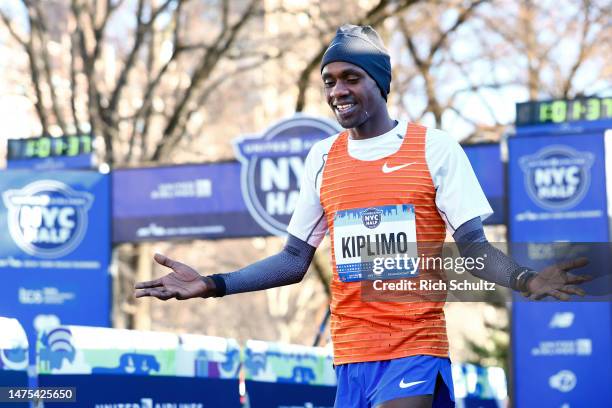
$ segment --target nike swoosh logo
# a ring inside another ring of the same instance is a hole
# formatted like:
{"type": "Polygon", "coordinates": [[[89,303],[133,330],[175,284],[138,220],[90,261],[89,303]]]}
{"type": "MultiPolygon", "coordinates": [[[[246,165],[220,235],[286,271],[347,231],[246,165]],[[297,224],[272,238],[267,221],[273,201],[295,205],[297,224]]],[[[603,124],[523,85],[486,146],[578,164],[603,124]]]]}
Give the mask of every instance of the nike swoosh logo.
{"type": "Polygon", "coordinates": [[[399,384],[399,387],[403,389],[411,387],[415,385],[420,384],[426,382],[425,380],[411,382],[409,383],[404,383],[403,378],[402,379],[399,384]]]}
{"type": "Polygon", "coordinates": [[[386,162],[385,162],[382,168],[382,172],[386,174],[389,173],[396,171],[414,164],[416,164],[416,162],[408,163],[396,166],[391,166],[393,167],[388,166],[386,162]]]}

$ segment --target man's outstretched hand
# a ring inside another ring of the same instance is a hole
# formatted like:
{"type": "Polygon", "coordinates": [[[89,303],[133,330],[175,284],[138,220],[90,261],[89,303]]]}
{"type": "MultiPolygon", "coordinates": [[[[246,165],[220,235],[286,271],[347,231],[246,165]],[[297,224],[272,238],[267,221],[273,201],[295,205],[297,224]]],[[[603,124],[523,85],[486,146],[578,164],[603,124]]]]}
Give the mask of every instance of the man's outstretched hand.
{"type": "Polygon", "coordinates": [[[214,282],[209,278],[204,278],[192,268],[180,262],[171,259],[161,254],[155,254],[154,259],[157,263],[172,269],[172,272],[158,279],[150,281],[136,283],[135,288],[135,297],[138,298],[148,296],[155,297],[162,300],[167,300],[173,298],[181,300],[198,297],[213,297],[215,292],[214,282]]]}
{"type": "Polygon", "coordinates": [[[574,294],[581,296],[585,296],[585,291],[576,285],[592,280],[592,276],[586,275],[575,275],[567,271],[583,267],[589,263],[588,258],[579,258],[567,261],[545,268],[533,278],[528,283],[529,292],[528,297],[533,300],[540,300],[548,296],[565,301],[570,300],[570,295],[574,294]]]}

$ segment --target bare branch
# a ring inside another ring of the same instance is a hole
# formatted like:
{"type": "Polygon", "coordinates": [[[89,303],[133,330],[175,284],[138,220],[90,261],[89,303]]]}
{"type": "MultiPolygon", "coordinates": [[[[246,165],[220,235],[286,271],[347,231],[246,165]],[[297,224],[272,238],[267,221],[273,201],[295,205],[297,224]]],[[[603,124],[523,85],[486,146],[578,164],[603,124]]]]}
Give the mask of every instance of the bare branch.
{"type": "MultiPolygon", "coordinates": [[[[30,75],[32,84],[36,97],[36,101],[34,101],[34,105],[36,112],[41,124],[43,134],[48,134],[49,124],[48,118],[45,110],[40,83],[40,73],[36,58],[36,53],[34,50],[33,38],[31,36],[26,39],[21,38],[14,29],[8,16],[0,9],[0,17],[7,28],[10,34],[24,49],[28,57],[30,75]]],[[[28,15],[28,20],[31,27],[32,25],[32,20],[31,11],[26,2],[24,2],[28,15]]]]}
{"type": "MultiPolygon", "coordinates": [[[[134,43],[120,74],[113,92],[107,109],[104,110],[108,113],[104,116],[109,118],[115,114],[121,96],[126,84],[129,73],[134,66],[137,54],[143,44],[143,40],[147,34],[150,34],[155,21],[160,14],[171,4],[172,0],[166,0],[163,4],[153,11],[151,16],[148,22],[142,22],[143,10],[142,0],[139,2],[139,6],[137,16],[137,24],[134,43]]],[[[113,123],[115,121],[110,120],[109,123],[113,123]]]]}
{"type": "Polygon", "coordinates": [[[105,157],[108,162],[112,164],[113,160],[113,156],[112,135],[117,134],[117,129],[105,123],[101,118],[103,110],[101,93],[98,88],[98,83],[95,70],[96,63],[101,53],[104,33],[111,14],[116,8],[107,8],[99,23],[97,23],[97,6],[92,8],[82,4],[80,0],[71,0],[71,9],[75,19],[78,36],[78,43],[81,57],[83,64],[83,72],[87,80],[88,110],[89,120],[93,133],[98,133],[98,129],[105,140],[105,157]],[[82,20],[89,18],[91,27],[93,40],[93,44],[87,45],[86,23],[82,20]],[[91,54],[88,50],[93,47],[91,54]]]}
{"type": "Polygon", "coordinates": [[[70,52],[70,103],[72,118],[76,132],[80,135],[82,132],[77,113],[76,101],[77,95],[76,68],[77,49],[76,44],[79,41],[76,32],[72,32],[70,36],[71,41],[70,52]]]}
{"type": "MultiPolygon", "coordinates": [[[[78,47],[83,67],[82,69],[87,81],[87,108],[88,119],[92,133],[96,134],[99,127],[96,113],[100,111],[99,94],[96,84],[94,72],[96,54],[100,47],[97,42],[92,56],[88,53],[88,49],[85,31],[85,25],[83,21],[84,6],[77,0],[71,0],[71,9],[75,23],[74,42],[78,47]]],[[[105,145],[109,142],[105,137],[105,145]]],[[[107,151],[108,153],[108,147],[105,147],[107,151]]]]}
{"type": "Polygon", "coordinates": [[[179,2],[173,13],[174,30],[173,31],[173,50],[170,57],[159,70],[154,77],[152,72],[153,64],[154,34],[150,37],[149,60],[147,65],[148,73],[148,78],[153,78],[146,84],[143,96],[143,102],[141,106],[133,116],[134,120],[128,153],[126,157],[126,161],[131,161],[139,121],[144,122],[144,126],[140,133],[141,143],[141,154],[145,156],[145,146],[148,135],[152,113],[152,105],[153,95],[170,67],[186,49],[180,46],[179,29],[181,18],[180,19],[183,2],[179,2]]]}
{"type": "Polygon", "coordinates": [[[447,43],[449,36],[460,28],[470,17],[473,14],[477,7],[484,3],[489,3],[491,0],[478,0],[471,3],[465,8],[462,10],[454,24],[448,29],[442,32],[439,37],[430,49],[429,55],[431,59],[432,56],[438,52],[439,49],[447,43]]]}
{"type": "MultiPolygon", "coordinates": [[[[192,109],[188,111],[181,123],[179,130],[177,132],[177,140],[185,136],[187,126],[191,118],[201,107],[205,105],[211,95],[224,83],[240,74],[243,74],[247,72],[260,67],[271,59],[266,57],[247,65],[235,69],[229,72],[225,72],[222,76],[210,82],[210,84],[203,89],[197,101],[192,109]]],[[[177,145],[173,143],[171,148],[166,149],[166,153],[168,153],[177,145]]]]}
{"type": "MultiPolygon", "coordinates": [[[[481,85],[477,85],[472,82],[470,78],[470,74],[466,70],[461,64],[456,64],[462,73],[465,81],[470,84],[469,89],[479,98],[483,105],[487,110],[489,114],[496,124],[500,124],[496,114],[493,108],[479,91],[487,86],[481,85]]],[[[454,101],[454,97],[457,93],[453,94],[453,99],[448,101],[447,108],[451,106],[454,101]]]]}
{"type": "Polygon", "coordinates": [[[31,28],[33,35],[35,32],[41,45],[40,47],[40,51],[45,79],[48,85],[51,102],[51,108],[56,119],[57,125],[61,129],[62,134],[66,134],[66,124],[57,97],[57,95],[53,81],[53,76],[50,63],[50,58],[47,46],[49,42],[46,25],[42,11],[38,2],[33,2],[33,11],[36,16],[36,23],[31,28]]]}
{"type": "Polygon", "coordinates": [[[561,89],[561,96],[565,98],[570,97],[570,93],[574,79],[578,70],[582,65],[591,49],[593,44],[587,42],[587,37],[591,27],[591,22],[589,18],[589,13],[591,9],[591,5],[590,1],[584,1],[583,3],[584,11],[582,29],[580,34],[579,49],[579,53],[575,61],[571,67],[567,77],[564,82],[561,89]]]}
{"type": "MultiPolygon", "coordinates": [[[[27,41],[23,43],[29,62],[29,66],[32,84],[35,91],[36,97],[35,108],[41,124],[43,134],[48,134],[49,122],[45,108],[43,98],[41,86],[41,76],[36,57],[37,53],[34,48],[34,36],[30,35],[27,41]]],[[[27,12],[30,29],[35,24],[34,19],[33,11],[26,0],[22,0],[27,12]]]]}
{"type": "Polygon", "coordinates": [[[0,17],[7,28],[9,32],[9,33],[19,44],[25,48],[26,48],[26,43],[27,41],[21,38],[17,33],[13,27],[11,22],[9,18],[0,7],[0,17]]]}
{"type": "Polygon", "coordinates": [[[251,0],[247,7],[236,22],[225,30],[220,32],[210,49],[206,52],[199,65],[194,71],[191,77],[191,84],[184,92],[180,98],[164,130],[162,140],[157,146],[152,156],[151,160],[159,160],[165,147],[170,141],[174,141],[177,137],[175,133],[179,128],[182,116],[186,109],[187,105],[193,94],[204,80],[207,79],[223,57],[234,43],[237,36],[247,22],[254,16],[257,9],[261,3],[261,0],[251,0]]]}
{"type": "MultiPolygon", "coordinates": [[[[441,126],[443,110],[439,102],[435,91],[436,85],[436,81],[431,72],[431,65],[435,53],[441,49],[439,48],[435,51],[430,49],[426,58],[421,58],[419,55],[412,38],[412,34],[408,27],[410,23],[406,22],[404,19],[400,19],[398,23],[405,40],[410,54],[425,84],[425,89],[427,97],[427,105],[425,112],[431,112],[435,119],[436,128],[441,126]]],[[[439,45],[441,45],[442,41],[438,41],[439,45]]]]}
{"type": "Polygon", "coordinates": [[[229,0],[222,0],[221,3],[221,31],[223,32],[227,30],[229,22],[229,0]]]}

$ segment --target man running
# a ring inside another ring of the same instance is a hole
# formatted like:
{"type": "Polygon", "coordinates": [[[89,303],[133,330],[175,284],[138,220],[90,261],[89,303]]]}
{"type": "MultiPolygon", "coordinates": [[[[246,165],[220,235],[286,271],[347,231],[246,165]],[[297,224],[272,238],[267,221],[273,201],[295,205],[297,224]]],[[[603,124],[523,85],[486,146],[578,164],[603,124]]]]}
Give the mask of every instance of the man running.
{"type": "MultiPolygon", "coordinates": [[[[363,301],[363,290],[371,289],[372,266],[385,255],[416,253],[437,254],[447,230],[451,231],[463,257],[484,257],[489,259],[479,277],[524,293],[536,299],[550,296],[567,301],[570,294],[584,295],[583,291],[574,285],[589,279],[566,272],[587,263],[580,260],[545,269],[538,274],[517,264],[486,241],[481,221],[492,212],[466,156],[458,143],[444,132],[390,118],[386,102],[391,80],[390,58],[378,34],[369,26],[341,26],[322,58],[321,71],[327,102],[345,131],[317,143],[307,157],[298,203],[287,230],[289,235],[284,249],[278,254],[231,273],[202,276],[188,266],[157,253],[154,260],[174,271],[159,279],[136,284],[136,297],[151,296],[164,300],[215,297],[270,288],[299,282],[306,272],[317,247],[329,230],[331,238],[333,271],[331,309],[331,329],[338,386],[335,407],[417,408],[455,406],[442,300],[424,297],[421,301],[383,300],[363,301]]],[[[398,270],[396,264],[392,279],[408,277],[414,270],[398,270]]],[[[435,271],[419,268],[419,277],[426,277],[435,271]]]]}

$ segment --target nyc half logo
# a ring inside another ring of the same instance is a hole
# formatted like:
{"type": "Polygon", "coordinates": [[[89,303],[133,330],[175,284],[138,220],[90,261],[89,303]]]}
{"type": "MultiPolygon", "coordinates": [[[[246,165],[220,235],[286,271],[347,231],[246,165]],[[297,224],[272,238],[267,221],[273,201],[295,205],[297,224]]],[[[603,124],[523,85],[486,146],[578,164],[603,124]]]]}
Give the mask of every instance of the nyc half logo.
{"type": "Polygon", "coordinates": [[[365,227],[370,229],[374,229],[380,225],[382,218],[382,213],[383,213],[380,209],[374,208],[369,208],[361,213],[362,221],[365,227]]]}
{"type": "Polygon", "coordinates": [[[50,180],[40,180],[32,183],[19,190],[8,190],[2,194],[3,201],[8,210],[8,224],[9,232],[14,242],[25,252],[33,256],[50,259],[60,257],[70,253],[80,244],[87,230],[88,218],[88,211],[93,201],[93,196],[86,192],[77,192],[67,185],[58,181],[50,180]]]}
{"type": "Polygon", "coordinates": [[[531,199],[542,208],[549,210],[565,210],[573,208],[582,201],[589,188],[591,180],[591,169],[594,159],[593,154],[588,152],[579,152],[567,146],[553,145],[542,149],[533,155],[522,157],[519,162],[524,175],[525,187],[531,199]]]}
{"type": "Polygon", "coordinates": [[[297,202],[306,157],[311,147],[317,142],[342,130],[336,124],[325,119],[296,114],[294,117],[281,121],[273,125],[262,134],[258,135],[241,137],[234,142],[235,152],[241,164],[241,187],[243,198],[251,215],[262,228],[274,235],[286,236],[286,229],[297,202]]]}

